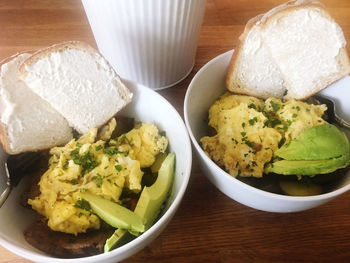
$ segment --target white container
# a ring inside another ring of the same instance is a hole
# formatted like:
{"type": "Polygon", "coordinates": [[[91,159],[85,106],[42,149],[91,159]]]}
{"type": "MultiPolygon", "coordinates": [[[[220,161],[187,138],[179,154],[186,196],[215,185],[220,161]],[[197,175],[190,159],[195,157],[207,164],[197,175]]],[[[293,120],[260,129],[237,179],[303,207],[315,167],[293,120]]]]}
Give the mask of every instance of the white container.
{"type": "Polygon", "coordinates": [[[112,65],[120,76],[137,82],[156,90],[172,86],[184,79],[191,71],[194,65],[197,43],[205,9],[206,0],[90,0],[82,0],[83,5],[97,44],[100,51],[112,65]]]}
{"type": "MultiPolygon", "coordinates": [[[[290,212],[295,212],[310,209],[325,203],[350,190],[350,170],[346,171],[346,175],[340,180],[337,183],[332,191],[324,194],[312,196],[300,197],[276,194],[264,191],[249,185],[231,176],[211,160],[202,149],[200,143],[200,139],[207,134],[207,118],[209,109],[216,99],[226,91],[225,84],[225,78],[233,51],[229,51],[213,59],[200,69],[191,82],[186,93],[184,105],[184,116],[186,125],[202,170],[211,182],[222,192],[232,199],[247,206],[264,211],[285,213],[290,212]]],[[[331,98],[339,98],[346,87],[350,87],[350,77],[346,77],[340,81],[331,85],[327,90],[332,90],[333,92],[328,91],[331,98]],[[341,86],[336,90],[333,85],[341,86]]],[[[350,112],[345,112],[349,116],[350,112]]],[[[350,139],[350,133],[348,135],[350,139]]]]}
{"type": "MultiPolygon", "coordinates": [[[[144,233],[130,242],[110,252],[82,258],[57,258],[46,254],[29,245],[24,238],[23,231],[34,220],[35,216],[34,211],[23,207],[19,204],[19,197],[23,193],[25,186],[24,180],[16,187],[12,191],[9,197],[0,209],[0,245],[16,254],[34,262],[49,263],[114,263],[125,259],[136,253],[152,242],[165,228],[174,215],[180,204],[188,184],[191,171],[192,158],[191,143],[184,123],[181,117],[176,110],[169,102],[156,92],[144,86],[134,83],[130,81],[124,80],[125,85],[134,93],[133,100],[120,113],[120,115],[132,117],[141,122],[150,122],[155,123],[160,130],[164,130],[169,140],[169,151],[176,153],[176,171],[173,186],[162,215],[156,223],[144,233]]],[[[0,146],[0,173],[4,173],[3,164],[6,157],[0,146]]]]}

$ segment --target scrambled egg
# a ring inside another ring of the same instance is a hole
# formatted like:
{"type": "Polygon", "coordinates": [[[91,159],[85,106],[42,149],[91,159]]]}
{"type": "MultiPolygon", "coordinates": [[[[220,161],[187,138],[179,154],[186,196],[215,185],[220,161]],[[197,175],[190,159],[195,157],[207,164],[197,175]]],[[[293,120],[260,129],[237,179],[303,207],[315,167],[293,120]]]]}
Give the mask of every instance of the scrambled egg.
{"type": "Polygon", "coordinates": [[[52,230],[75,234],[84,232],[88,229],[100,229],[100,221],[98,217],[86,210],[80,196],[81,191],[87,191],[118,203],[124,187],[136,193],[141,191],[142,168],[151,166],[155,160],[156,155],[166,151],[168,143],[167,138],[161,135],[155,125],[148,123],[144,123],[116,139],[110,139],[117,122],[113,119],[98,135],[98,129],[94,128],[77,140],[73,139],[63,147],[56,147],[50,150],[51,157],[49,161],[49,168],[42,177],[39,183],[41,194],[37,197],[28,201],[32,208],[48,219],[48,225],[52,230]]]}
{"type": "Polygon", "coordinates": [[[209,125],[215,129],[216,133],[214,136],[206,136],[201,139],[202,147],[209,157],[233,176],[256,177],[262,177],[265,164],[271,161],[274,151],[278,149],[282,144],[294,139],[303,131],[313,126],[326,123],[321,117],[327,108],[325,105],[312,105],[301,101],[291,100],[284,102],[275,98],[270,98],[265,101],[252,97],[241,95],[234,95],[230,93],[224,93],[211,107],[209,111],[209,125]]]}

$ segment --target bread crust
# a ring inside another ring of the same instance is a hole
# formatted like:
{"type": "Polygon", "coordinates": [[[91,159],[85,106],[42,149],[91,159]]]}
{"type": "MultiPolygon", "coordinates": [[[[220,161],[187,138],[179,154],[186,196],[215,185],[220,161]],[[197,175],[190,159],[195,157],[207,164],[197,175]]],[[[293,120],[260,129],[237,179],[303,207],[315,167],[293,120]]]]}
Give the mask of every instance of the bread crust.
{"type": "MultiPolygon", "coordinates": [[[[8,138],[9,134],[7,125],[6,125],[0,121],[0,142],[2,147],[5,152],[11,155],[12,154],[16,154],[18,153],[11,150],[10,145],[8,138]]],[[[33,52],[31,51],[27,51],[29,52],[25,52],[17,53],[0,61],[0,76],[2,71],[1,69],[3,65],[18,57],[19,55],[27,53],[31,54],[33,52]]],[[[0,112],[0,119],[1,121],[2,112],[0,112]]],[[[0,89],[2,89],[1,85],[0,84],[0,89]]]]}
{"type": "Polygon", "coordinates": [[[19,74],[22,79],[26,77],[27,73],[25,67],[28,66],[32,65],[42,58],[54,52],[59,52],[68,49],[73,49],[79,47],[88,51],[92,54],[96,54],[97,52],[100,56],[104,57],[99,52],[92,47],[86,43],[81,41],[65,41],[67,42],[63,42],[51,45],[51,46],[40,49],[35,52],[28,58],[22,63],[18,70],[19,74]]]}
{"type": "MultiPolygon", "coordinates": [[[[39,50],[33,54],[22,63],[19,68],[19,76],[24,82],[28,73],[26,68],[31,66],[41,59],[48,56],[52,53],[59,52],[71,49],[77,49],[84,50],[94,56],[100,56],[105,62],[108,66],[109,70],[114,74],[119,86],[123,88],[118,90],[121,97],[125,102],[123,106],[118,111],[113,114],[114,115],[123,108],[129,103],[131,102],[132,94],[122,81],[120,77],[114,69],[106,58],[97,50],[84,42],[78,41],[68,41],[66,42],[58,43],[48,47],[39,50]]],[[[99,127],[105,125],[110,120],[105,120],[104,123],[100,124],[99,127]]],[[[79,130],[76,126],[75,129],[79,130]]],[[[70,124],[73,126],[75,124],[70,124]]]]}
{"type": "MultiPolygon", "coordinates": [[[[235,77],[237,64],[245,41],[250,31],[254,26],[258,26],[262,29],[277,19],[292,11],[307,8],[317,9],[321,14],[331,21],[335,23],[335,21],[325,9],[323,4],[314,0],[293,0],[276,7],[264,14],[253,18],[249,20],[243,32],[239,38],[239,44],[232,56],[226,77],[226,88],[235,93],[253,96],[257,96],[257,94],[252,94],[246,90],[243,84],[239,83],[239,79],[235,77]]],[[[306,96],[298,98],[302,100],[310,97],[334,82],[350,73],[350,63],[348,54],[346,48],[341,48],[337,57],[338,65],[342,67],[332,79],[325,79],[322,85],[306,96]]],[[[288,83],[286,83],[287,78],[280,71],[282,78],[286,84],[286,88],[288,89],[288,83]]],[[[279,67],[277,62],[275,66],[279,67]]],[[[285,98],[289,100],[288,95],[285,98]]]]}
{"type": "Polygon", "coordinates": [[[236,71],[235,71],[237,63],[240,57],[241,53],[245,40],[253,26],[255,26],[258,21],[262,18],[263,14],[260,14],[255,17],[251,18],[247,23],[242,34],[240,35],[238,44],[236,50],[235,49],[233,53],[230,62],[226,76],[226,88],[229,90],[238,94],[247,95],[253,95],[251,94],[250,94],[241,87],[240,83],[236,83],[234,82],[236,71]]]}
{"type": "MultiPolygon", "coordinates": [[[[8,126],[2,122],[0,118],[0,143],[3,149],[6,153],[11,155],[28,152],[32,152],[46,150],[51,148],[51,146],[46,146],[48,147],[42,146],[37,146],[36,150],[31,147],[24,148],[20,151],[13,151],[10,146],[10,143],[8,126]]],[[[32,54],[36,51],[31,50],[29,51],[28,51],[17,53],[11,56],[4,59],[0,62],[0,74],[2,74],[2,70],[1,69],[3,65],[8,63],[19,56],[23,54],[32,54]]],[[[2,116],[2,112],[0,112],[0,117],[1,117],[2,116]]],[[[0,89],[2,89],[1,85],[0,84],[0,89]]]]}

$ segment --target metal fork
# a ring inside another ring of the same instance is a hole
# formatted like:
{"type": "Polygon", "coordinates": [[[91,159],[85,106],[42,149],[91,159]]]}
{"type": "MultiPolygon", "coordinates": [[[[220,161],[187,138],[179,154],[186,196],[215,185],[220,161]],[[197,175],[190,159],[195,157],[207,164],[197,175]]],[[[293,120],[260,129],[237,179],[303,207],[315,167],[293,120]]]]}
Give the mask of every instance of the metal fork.
{"type": "Polygon", "coordinates": [[[0,209],[4,203],[7,199],[13,187],[16,186],[25,174],[31,171],[31,167],[32,167],[34,163],[38,162],[42,155],[38,152],[30,152],[32,153],[27,153],[16,155],[12,155],[8,157],[7,161],[4,162],[5,174],[0,175],[6,177],[6,186],[5,190],[1,193],[0,198],[0,209]]]}
{"type": "Polygon", "coordinates": [[[335,123],[342,127],[344,127],[350,129],[350,123],[343,119],[337,114],[335,104],[333,100],[320,95],[315,95],[312,97],[318,101],[318,102],[322,104],[326,104],[327,108],[327,109],[326,113],[328,118],[328,122],[333,123],[335,123]]]}

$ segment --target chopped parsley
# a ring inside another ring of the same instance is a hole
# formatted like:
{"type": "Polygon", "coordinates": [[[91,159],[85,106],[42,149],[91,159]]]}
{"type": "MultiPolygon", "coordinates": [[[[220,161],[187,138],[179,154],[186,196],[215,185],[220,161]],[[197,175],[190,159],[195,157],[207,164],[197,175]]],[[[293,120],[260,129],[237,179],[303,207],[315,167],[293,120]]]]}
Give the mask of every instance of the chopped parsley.
{"type": "Polygon", "coordinates": [[[77,148],[72,151],[71,150],[70,156],[71,156],[74,163],[82,166],[82,175],[83,175],[87,172],[93,171],[92,170],[96,167],[97,167],[99,163],[95,160],[94,159],[94,154],[90,153],[90,151],[89,150],[82,155],[79,154],[79,148],[77,148]]]}
{"type": "Polygon", "coordinates": [[[242,122],[241,126],[242,124],[242,128],[245,128],[245,122],[242,122]]]}
{"type": "Polygon", "coordinates": [[[84,199],[80,199],[75,203],[74,207],[82,209],[88,211],[92,210],[91,209],[89,202],[84,199]]]}
{"type": "Polygon", "coordinates": [[[270,101],[270,104],[274,112],[277,112],[281,107],[281,105],[276,103],[272,101],[270,101]]]}
{"type": "Polygon", "coordinates": [[[105,149],[104,152],[109,155],[122,154],[124,154],[126,157],[128,154],[128,152],[119,151],[117,148],[111,147],[109,147],[105,149]]]}
{"type": "Polygon", "coordinates": [[[248,108],[252,109],[256,109],[256,105],[252,103],[248,105],[248,108]]]}
{"type": "Polygon", "coordinates": [[[126,143],[130,146],[132,147],[133,145],[129,139],[127,138],[125,134],[124,134],[120,137],[119,141],[120,139],[120,143],[126,143]]]}
{"type": "Polygon", "coordinates": [[[115,165],[115,169],[118,171],[120,171],[124,168],[120,165],[115,165]]]}
{"type": "Polygon", "coordinates": [[[99,146],[96,146],[95,150],[98,151],[102,149],[104,147],[101,145],[97,145],[99,146]]]}
{"type": "Polygon", "coordinates": [[[242,137],[245,137],[246,136],[246,132],[241,132],[242,137]]]}
{"type": "Polygon", "coordinates": [[[91,180],[94,180],[96,184],[96,186],[100,188],[102,186],[103,180],[102,176],[100,174],[96,174],[98,175],[92,177],[91,180]]]}
{"type": "Polygon", "coordinates": [[[253,146],[254,148],[255,143],[251,141],[247,140],[245,140],[245,144],[252,148],[253,146]]]}
{"type": "Polygon", "coordinates": [[[257,117],[255,117],[249,120],[249,125],[252,126],[258,121],[257,117]]]}
{"type": "Polygon", "coordinates": [[[75,185],[79,183],[77,179],[73,179],[69,181],[71,182],[70,183],[73,185],[75,185]]]}
{"type": "Polygon", "coordinates": [[[159,134],[161,136],[166,136],[166,132],[164,131],[160,131],[159,134]]]}

